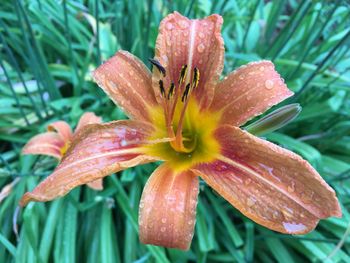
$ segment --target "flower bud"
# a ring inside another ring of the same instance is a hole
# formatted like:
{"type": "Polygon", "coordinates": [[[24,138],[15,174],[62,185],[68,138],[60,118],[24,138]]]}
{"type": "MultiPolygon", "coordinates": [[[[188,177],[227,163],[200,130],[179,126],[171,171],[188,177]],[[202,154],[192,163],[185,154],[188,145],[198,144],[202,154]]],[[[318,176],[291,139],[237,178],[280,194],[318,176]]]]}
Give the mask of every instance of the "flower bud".
{"type": "Polygon", "coordinates": [[[244,128],[249,132],[255,135],[262,135],[276,130],[281,128],[286,125],[298,116],[301,111],[301,106],[297,103],[293,103],[295,104],[290,104],[282,107],[274,111],[253,123],[244,128]]]}

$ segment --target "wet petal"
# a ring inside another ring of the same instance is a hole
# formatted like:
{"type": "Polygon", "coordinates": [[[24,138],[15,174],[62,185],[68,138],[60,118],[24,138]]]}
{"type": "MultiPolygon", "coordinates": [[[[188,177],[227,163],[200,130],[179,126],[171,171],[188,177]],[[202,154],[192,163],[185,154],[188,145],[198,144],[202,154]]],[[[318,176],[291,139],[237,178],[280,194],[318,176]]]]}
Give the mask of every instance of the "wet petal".
{"type": "Polygon", "coordinates": [[[102,123],[102,118],[95,115],[95,113],[91,112],[85,112],[80,118],[80,119],[76,127],[75,132],[76,133],[83,127],[88,124],[101,123],[102,123]]]}
{"type": "Polygon", "coordinates": [[[165,164],[163,164],[155,170],[145,185],[140,202],[139,219],[139,223],[140,239],[142,243],[186,250],[189,248],[193,236],[195,221],[197,200],[199,185],[198,178],[192,172],[188,171],[177,173],[175,172],[165,164]]]}
{"type": "Polygon", "coordinates": [[[71,141],[73,134],[71,127],[64,121],[57,121],[48,125],[47,130],[50,132],[57,132],[62,138],[65,142],[71,141]]]}
{"type": "Polygon", "coordinates": [[[91,188],[95,190],[103,190],[103,179],[99,179],[88,183],[87,185],[91,188]]]}
{"type": "MultiPolygon", "coordinates": [[[[97,123],[102,123],[102,118],[95,115],[95,113],[91,112],[85,112],[80,118],[75,130],[75,134],[79,132],[85,125],[97,123]]],[[[103,180],[101,179],[97,179],[99,180],[96,180],[87,184],[89,187],[95,190],[103,190],[103,180]]]]}
{"type": "Polygon", "coordinates": [[[282,233],[299,234],[306,233],[314,229],[320,219],[333,216],[340,217],[341,211],[334,190],[329,186],[309,163],[296,154],[264,140],[258,138],[236,127],[226,125],[219,128],[215,135],[220,141],[223,148],[221,156],[215,161],[211,163],[198,165],[195,169],[204,180],[235,207],[245,215],[261,225],[282,233]]]}
{"type": "Polygon", "coordinates": [[[141,61],[131,54],[125,51],[118,51],[115,55],[100,66],[93,72],[93,77],[96,82],[109,96],[116,104],[122,108],[129,117],[139,120],[148,121],[150,120],[149,109],[156,104],[151,82],[151,73],[141,61]]]}
{"type": "Polygon", "coordinates": [[[293,93],[289,90],[280,76],[275,70],[273,63],[269,61],[262,61],[258,62],[253,62],[239,68],[227,76],[223,81],[219,83],[215,90],[215,95],[211,107],[214,110],[222,110],[222,118],[221,123],[226,124],[230,124],[236,126],[240,126],[247,122],[250,119],[264,112],[269,108],[276,104],[293,95],[293,93]]]}
{"type": "Polygon", "coordinates": [[[64,146],[65,145],[65,141],[63,139],[58,133],[54,132],[48,132],[40,134],[39,134],[30,139],[27,144],[23,147],[22,152],[22,154],[44,155],[48,155],[54,157],[58,159],[61,159],[62,155],[61,150],[64,146]]]}
{"type": "Polygon", "coordinates": [[[154,158],[149,157],[140,153],[140,148],[149,135],[153,128],[145,123],[134,121],[117,121],[104,124],[91,124],[74,136],[74,140],[64,157],[61,163],[50,176],[41,183],[31,192],[27,192],[22,198],[20,202],[22,206],[26,205],[29,201],[48,201],[64,195],[77,186],[85,184],[101,178],[126,168],[134,166],[138,164],[154,161],[154,158]]]}
{"type": "MultiPolygon", "coordinates": [[[[167,74],[164,82],[166,88],[170,87],[171,81],[177,82],[179,78],[181,69],[183,65],[188,65],[189,72],[193,72],[193,68],[198,67],[200,74],[200,78],[199,85],[194,92],[195,96],[198,100],[202,108],[206,107],[210,104],[214,94],[214,87],[218,80],[223,68],[224,50],[223,40],[221,36],[221,28],[223,21],[222,17],[218,15],[212,15],[203,19],[199,19],[191,20],[176,12],[174,12],[163,19],[160,25],[159,33],[156,44],[155,57],[167,70],[167,74]]],[[[159,88],[158,86],[159,74],[154,74],[153,79],[153,84],[156,93],[159,97],[159,88]]],[[[187,79],[186,84],[191,79],[193,74],[187,74],[187,79]]]]}

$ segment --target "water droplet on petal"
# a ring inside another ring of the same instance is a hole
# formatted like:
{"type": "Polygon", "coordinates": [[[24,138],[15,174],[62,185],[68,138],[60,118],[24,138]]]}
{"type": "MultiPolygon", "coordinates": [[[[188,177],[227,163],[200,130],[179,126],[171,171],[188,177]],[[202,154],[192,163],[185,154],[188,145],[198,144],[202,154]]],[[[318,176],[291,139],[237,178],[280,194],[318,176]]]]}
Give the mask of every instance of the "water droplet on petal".
{"type": "Polygon", "coordinates": [[[189,26],[189,24],[186,20],[183,20],[179,21],[179,24],[180,28],[185,29],[189,26]]]}
{"type": "Polygon", "coordinates": [[[263,70],[265,69],[264,66],[262,66],[258,69],[261,71],[265,71],[263,70]]]}
{"type": "Polygon", "coordinates": [[[167,23],[166,27],[168,30],[172,30],[174,28],[173,24],[169,22],[170,23],[167,23]]]}
{"type": "Polygon", "coordinates": [[[247,204],[250,208],[251,207],[256,203],[256,199],[253,197],[249,197],[247,200],[247,204]]]}
{"type": "Polygon", "coordinates": [[[162,65],[165,67],[169,66],[168,65],[168,57],[166,55],[162,55],[164,56],[161,56],[162,61],[162,65]]]}
{"type": "Polygon", "coordinates": [[[166,223],[167,219],[166,218],[162,218],[161,221],[162,223],[166,223]]]}
{"type": "Polygon", "coordinates": [[[204,33],[200,32],[199,35],[200,38],[204,38],[205,37],[204,33]]]}
{"type": "Polygon", "coordinates": [[[295,233],[300,232],[306,229],[306,226],[300,223],[295,223],[283,222],[283,225],[286,231],[290,233],[295,233]]]}
{"type": "Polygon", "coordinates": [[[165,232],[166,231],[166,227],[161,227],[160,231],[161,229],[161,232],[165,232]]]}
{"type": "Polygon", "coordinates": [[[271,80],[266,80],[265,83],[265,88],[268,89],[272,89],[274,86],[274,82],[271,80]]]}
{"type": "Polygon", "coordinates": [[[198,52],[201,53],[204,51],[205,47],[203,43],[200,43],[197,48],[198,52]]]}
{"type": "Polygon", "coordinates": [[[295,182],[291,182],[293,183],[287,187],[288,192],[292,193],[293,192],[295,191],[295,182]]]}

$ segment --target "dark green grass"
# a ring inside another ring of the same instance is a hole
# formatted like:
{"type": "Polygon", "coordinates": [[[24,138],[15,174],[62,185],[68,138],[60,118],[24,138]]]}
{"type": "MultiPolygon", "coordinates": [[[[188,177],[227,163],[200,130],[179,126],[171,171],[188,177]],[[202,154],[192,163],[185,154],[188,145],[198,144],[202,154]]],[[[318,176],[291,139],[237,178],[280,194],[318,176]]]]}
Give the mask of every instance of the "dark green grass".
{"type": "Polygon", "coordinates": [[[3,0],[0,7],[0,189],[17,178],[21,178],[11,193],[0,205],[0,262],[7,262],[218,262],[311,262],[350,262],[349,214],[350,172],[350,50],[350,14],[348,1],[229,1],[225,0],[175,1],[119,1],[95,0],[85,1],[3,0]],[[195,235],[189,252],[144,245],[138,241],[137,213],[141,191],[149,175],[157,167],[152,164],[130,169],[104,179],[105,190],[97,193],[85,187],[77,188],[65,197],[49,203],[32,203],[18,213],[18,237],[13,231],[13,218],[20,197],[50,173],[56,164],[52,159],[44,157],[20,157],[22,145],[32,136],[43,131],[48,123],[58,119],[66,120],[73,125],[84,111],[93,111],[108,121],[125,117],[91,80],[90,72],[120,48],[130,51],[145,61],[152,56],[159,23],[164,16],[175,10],[192,18],[199,18],[216,12],[224,17],[223,34],[226,48],[225,73],[247,62],[262,59],[272,60],[290,88],[297,94],[286,103],[298,102],[304,109],[297,119],[279,131],[265,135],[268,139],[300,154],[312,164],[336,191],[342,206],[343,218],[322,220],[314,232],[303,236],[282,235],[261,227],[246,218],[203,183],[200,194],[195,235]]]}

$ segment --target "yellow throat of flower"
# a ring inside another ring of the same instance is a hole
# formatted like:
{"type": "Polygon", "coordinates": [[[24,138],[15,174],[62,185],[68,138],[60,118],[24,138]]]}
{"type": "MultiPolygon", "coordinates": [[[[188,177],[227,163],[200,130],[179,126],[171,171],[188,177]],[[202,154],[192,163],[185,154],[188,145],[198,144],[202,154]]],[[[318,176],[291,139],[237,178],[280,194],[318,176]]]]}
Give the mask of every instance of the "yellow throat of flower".
{"type": "Polygon", "coordinates": [[[173,81],[167,89],[163,86],[163,80],[159,79],[159,86],[161,97],[161,103],[159,107],[151,109],[152,120],[156,130],[149,139],[154,140],[164,138],[172,138],[170,142],[146,146],[145,150],[147,154],[158,157],[166,161],[175,170],[180,171],[188,169],[194,165],[201,162],[208,162],[215,159],[220,150],[219,144],[214,137],[214,131],[217,126],[220,117],[220,113],[207,110],[201,110],[196,99],[191,95],[193,90],[198,89],[199,77],[199,71],[195,67],[191,75],[193,76],[191,81],[185,84],[187,74],[187,65],[182,67],[177,85],[173,81]]]}

